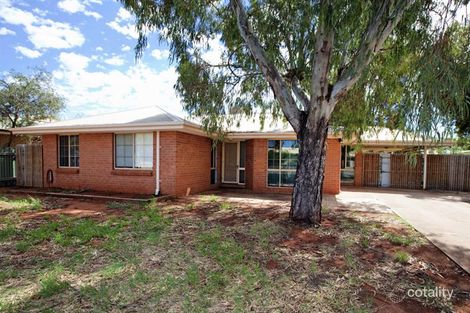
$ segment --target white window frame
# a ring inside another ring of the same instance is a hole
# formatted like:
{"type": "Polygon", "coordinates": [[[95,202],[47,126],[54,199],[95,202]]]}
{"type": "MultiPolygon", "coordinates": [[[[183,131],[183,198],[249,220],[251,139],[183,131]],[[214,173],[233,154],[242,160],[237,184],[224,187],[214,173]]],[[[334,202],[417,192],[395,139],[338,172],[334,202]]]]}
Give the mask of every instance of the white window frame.
{"type": "Polygon", "coordinates": [[[281,166],[282,145],[282,141],[296,141],[296,139],[268,139],[266,148],[267,150],[267,169],[266,182],[266,186],[269,188],[289,188],[294,186],[294,184],[290,185],[282,185],[281,182],[281,176],[282,172],[291,172],[295,173],[297,169],[282,169],[281,166]],[[279,141],[279,167],[280,168],[276,169],[269,168],[269,141],[279,141]],[[270,170],[272,172],[279,173],[278,184],[276,185],[270,185],[269,182],[269,174],[270,170]]]}
{"type": "Polygon", "coordinates": [[[154,162],[154,132],[135,132],[131,133],[114,133],[113,136],[113,168],[116,170],[153,170],[154,162]],[[151,134],[152,136],[152,166],[150,167],[135,167],[135,136],[138,134],[151,134]],[[133,152],[132,157],[132,161],[133,167],[117,167],[116,164],[117,159],[116,156],[116,136],[118,135],[132,135],[132,150],[133,152]]]}
{"type": "MultiPolygon", "coordinates": [[[[77,136],[79,144],[78,143],[78,147],[80,147],[80,141],[79,134],[59,134],[57,138],[58,162],[58,168],[70,168],[77,169],[80,167],[78,166],[70,166],[70,157],[71,159],[70,150],[70,137],[73,136],[77,136]],[[61,151],[60,146],[60,137],[68,137],[68,152],[67,156],[68,158],[68,162],[69,166],[64,166],[60,165],[60,155],[61,151]]],[[[80,163],[80,151],[79,149],[79,156],[78,154],[79,161],[79,165],[80,163]]]]}

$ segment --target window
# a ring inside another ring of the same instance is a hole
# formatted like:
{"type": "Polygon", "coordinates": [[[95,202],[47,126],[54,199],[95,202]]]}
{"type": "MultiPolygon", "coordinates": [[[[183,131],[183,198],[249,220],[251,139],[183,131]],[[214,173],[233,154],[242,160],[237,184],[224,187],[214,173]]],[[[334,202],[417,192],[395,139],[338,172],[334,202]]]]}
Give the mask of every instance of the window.
{"type": "Polygon", "coordinates": [[[153,167],[153,133],[138,133],[134,134],[115,134],[115,168],[146,168],[148,169],[153,167]]]}
{"type": "Polygon", "coordinates": [[[214,142],[213,142],[211,146],[211,157],[210,176],[210,184],[216,184],[217,182],[217,169],[216,171],[217,165],[217,147],[214,142]]]}
{"type": "Polygon", "coordinates": [[[293,186],[297,166],[299,151],[299,146],[297,140],[268,140],[268,186],[274,186],[278,187],[283,186],[293,186]]]}
{"type": "Polygon", "coordinates": [[[341,182],[344,183],[353,183],[354,181],[354,173],[355,153],[353,147],[344,145],[341,148],[341,182]]]}
{"type": "Polygon", "coordinates": [[[59,167],[79,167],[79,135],[60,135],[59,138],[59,167]]]}

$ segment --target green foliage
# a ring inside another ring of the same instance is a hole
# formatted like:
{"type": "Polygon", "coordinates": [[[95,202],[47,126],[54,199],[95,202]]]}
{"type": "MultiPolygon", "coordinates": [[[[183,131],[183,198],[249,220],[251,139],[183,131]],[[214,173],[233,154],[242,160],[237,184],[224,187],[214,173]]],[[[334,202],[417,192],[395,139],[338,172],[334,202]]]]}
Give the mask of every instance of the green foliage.
{"type": "Polygon", "coordinates": [[[397,251],[394,255],[394,260],[402,264],[407,264],[409,261],[411,257],[407,252],[403,251],[397,251]]]}
{"type": "Polygon", "coordinates": [[[53,88],[51,75],[45,71],[39,70],[35,70],[30,76],[12,71],[4,75],[0,80],[0,114],[1,116],[0,123],[3,128],[8,128],[30,126],[37,122],[46,121],[55,118],[60,111],[64,108],[64,100],[53,88]]]}
{"type": "Polygon", "coordinates": [[[391,233],[385,233],[384,235],[387,240],[391,243],[395,245],[398,245],[407,246],[411,245],[414,241],[413,239],[406,236],[403,236],[391,233]]]}
{"type": "MultiPolygon", "coordinates": [[[[337,104],[330,126],[347,136],[362,132],[371,126],[378,126],[415,131],[417,136],[443,136],[454,129],[456,121],[466,121],[465,95],[470,85],[469,65],[470,29],[456,19],[454,12],[463,5],[469,5],[464,1],[454,1],[449,5],[444,1],[417,0],[405,11],[401,20],[353,87],[337,104]]],[[[228,1],[170,1],[151,1],[121,0],[125,7],[136,15],[136,25],[140,35],[137,46],[137,53],[140,57],[148,43],[147,36],[157,31],[160,40],[170,44],[171,60],[175,62],[179,76],[176,88],[188,113],[202,118],[206,130],[224,132],[228,126],[258,114],[262,121],[270,114],[275,120],[283,117],[279,104],[273,96],[271,88],[240,34],[236,17],[228,1]],[[204,56],[210,47],[217,44],[223,45],[221,59],[204,56]]],[[[362,36],[382,3],[381,1],[360,1],[332,0],[330,6],[320,9],[321,1],[297,0],[293,1],[264,0],[244,2],[253,35],[258,39],[268,58],[284,78],[291,93],[294,79],[307,95],[312,96],[312,81],[321,78],[313,76],[312,64],[315,59],[315,34],[321,25],[333,26],[334,42],[327,78],[331,88],[337,81],[340,75],[347,68],[363,42],[362,36]]],[[[303,109],[299,100],[297,107],[303,109]]]]}
{"type": "Polygon", "coordinates": [[[197,250],[204,255],[214,258],[217,263],[222,267],[226,268],[230,268],[235,265],[239,264],[243,262],[245,256],[245,252],[242,246],[238,245],[233,239],[229,238],[224,238],[220,229],[214,229],[214,230],[199,234],[197,237],[197,250]]]}
{"type": "Polygon", "coordinates": [[[47,298],[62,292],[70,287],[69,283],[60,279],[60,276],[64,270],[60,268],[56,268],[51,271],[44,274],[40,279],[39,283],[40,287],[38,295],[43,298],[47,298]]]}
{"type": "Polygon", "coordinates": [[[29,197],[21,198],[15,198],[11,199],[6,197],[1,197],[0,200],[0,205],[2,204],[6,204],[21,212],[33,211],[38,210],[42,208],[42,204],[41,199],[28,196],[29,197]]]}

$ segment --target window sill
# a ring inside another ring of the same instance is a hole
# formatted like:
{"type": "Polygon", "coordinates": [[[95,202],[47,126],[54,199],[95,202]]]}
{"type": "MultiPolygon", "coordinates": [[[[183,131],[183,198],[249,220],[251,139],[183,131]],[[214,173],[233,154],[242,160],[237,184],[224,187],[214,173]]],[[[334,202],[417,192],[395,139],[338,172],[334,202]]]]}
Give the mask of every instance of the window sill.
{"type": "Polygon", "coordinates": [[[79,168],[57,168],[56,172],[59,174],[79,174],[79,168]]]}
{"type": "Polygon", "coordinates": [[[125,176],[153,176],[153,170],[125,169],[116,169],[111,172],[112,175],[125,176]]]}

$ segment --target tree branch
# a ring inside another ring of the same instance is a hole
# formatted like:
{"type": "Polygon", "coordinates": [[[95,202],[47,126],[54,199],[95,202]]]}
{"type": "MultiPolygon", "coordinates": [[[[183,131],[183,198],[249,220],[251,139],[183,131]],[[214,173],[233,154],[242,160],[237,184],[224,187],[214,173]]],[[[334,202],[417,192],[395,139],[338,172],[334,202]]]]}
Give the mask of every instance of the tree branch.
{"type": "Polygon", "coordinates": [[[394,7],[395,0],[383,0],[376,11],[372,15],[367,29],[363,35],[359,49],[339,78],[335,84],[332,91],[331,98],[332,105],[331,112],[341,97],[342,97],[352,88],[371,61],[374,54],[378,52],[382,48],[383,44],[394,28],[397,25],[406,9],[415,1],[413,0],[399,0],[394,7]]]}
{"type": "Polygon", "coordinates": [[[332,17],[332,6],[329,0],[325,0],[321,2],[320,15],[316,32],[315,47],[314,57],[312,71],[311,99],[310,112],[313,119],[316,114],[314,112],[324,112],[329,101],[329,86],[328,75],[334,38],[334,33],[333,24],[330,20],[332,17]],[[320,104],[320,111],[316,111],[319,109],[313,104],[320,104]]]}
{"type": "Polygon", "coordinates": [[[308,111],[310,106],[310,100],[308,96],[302,89],[299,85],[298,82],[297,78],[294,77],[292,81],[292,89],[294,93],[294,94],[297,98],[302,104],[305,110],[308,111]]]}
{"type": "Polygon", "coordinates": [[[287,119],[297,134],[301,128],[301,120],[300,111],[296,105],[290,89],[274,65],[267,57],[265,52],[258,39],[251,31],[245,10],[240,0],[231,0],[230,2],[237,19],[238,27],[241,35],[249,49],[252,55],[271,87],[277,100],[279,101],[281,108],[287,119]]]}

